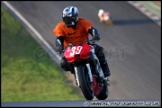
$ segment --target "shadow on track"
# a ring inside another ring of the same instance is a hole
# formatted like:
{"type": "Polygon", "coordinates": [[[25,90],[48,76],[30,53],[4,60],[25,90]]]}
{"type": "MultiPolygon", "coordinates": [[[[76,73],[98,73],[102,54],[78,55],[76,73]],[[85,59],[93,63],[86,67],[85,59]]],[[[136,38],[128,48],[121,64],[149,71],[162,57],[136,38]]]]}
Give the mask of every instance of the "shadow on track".
{"type": "MultiPolygon", "coordinates": [[[[130,20],[126,19],[128,20],[112,20],[113,24],[116,25],[130,25],[143,24],[154,23],[156,22],[150,19],[128,19],[130,20]]],[[[155,21],[157,22],[161,20],[161,19],[157,20],[155,21]]]]}

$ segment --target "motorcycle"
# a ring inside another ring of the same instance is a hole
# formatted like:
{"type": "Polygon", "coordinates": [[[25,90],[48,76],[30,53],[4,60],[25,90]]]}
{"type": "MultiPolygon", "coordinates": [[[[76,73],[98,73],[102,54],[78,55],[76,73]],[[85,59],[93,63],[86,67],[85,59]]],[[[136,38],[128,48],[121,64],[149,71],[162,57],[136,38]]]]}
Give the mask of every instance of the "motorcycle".
{"type": "Polygon", "coordinates": [[[95,97],[99,100],[105,100],[108,96],[108,90],[107,79],[104,79],[104,75],[102,69],[101,69],[99,61],[96,55],[95,54],[95,50],[92,45],[88,44],[89,43],[94,43],[94,41],[90,41],[86,42],[85,42],[79,45],[72,45],[72,43],[69,43],[68,47],[64,50],[64,56],[67,60],[72,66],[74,71],[74,75],[77,86],[80,87],[81,90],[84,96],[87,100],[91,100],[95,97]]]}
{"type": "Polygon", "coordinates": [[[102,22],[106,23],[110,25],[113,25],[112,19],[109,12],[108,11],[106,12],[102,9],[100,9],[98,13],[98,16],[100,20],[100,22],[102,22]]]}

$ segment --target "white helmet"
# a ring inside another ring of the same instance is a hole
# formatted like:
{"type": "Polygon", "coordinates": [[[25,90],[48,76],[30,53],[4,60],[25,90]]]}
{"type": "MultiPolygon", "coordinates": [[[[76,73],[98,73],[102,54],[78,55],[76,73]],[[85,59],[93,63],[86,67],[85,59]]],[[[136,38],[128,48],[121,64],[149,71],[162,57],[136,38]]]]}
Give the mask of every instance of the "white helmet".
{"type": "Polygon", "coordinates": [[[99,12],[100,15],[104,14],[104,10],[102,9],[100,9],[99,12]]]}

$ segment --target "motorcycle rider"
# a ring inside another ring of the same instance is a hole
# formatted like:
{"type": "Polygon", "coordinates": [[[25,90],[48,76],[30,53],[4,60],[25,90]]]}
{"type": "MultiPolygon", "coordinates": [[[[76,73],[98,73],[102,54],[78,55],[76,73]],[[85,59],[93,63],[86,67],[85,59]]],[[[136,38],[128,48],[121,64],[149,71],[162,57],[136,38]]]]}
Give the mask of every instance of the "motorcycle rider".
{"type": "MultiPolygon", "coordinates": [[[[67,6],[69,7],[65,7],[62,13],[62,20],[64,21],[59,22],[53,30],[53,32],[56,37],[56,50],[61,53],[63,51],[64,47],[67,47],[69,42],[70,42],[73,44],[80,44],[80,43],[88,41],[88,35],[91,34],[92,36],[92,40],[100,40],[100,35],[97,29],[93,27],[93,23],[84,18],[78,16],[78,11],[77,7],[73,6],[67,6]]],[[[110,76],[110,72],[104,53],[104,48],[96,44],[93,44],[93,46],[95,49],[95,53],[98,58],[102,69],[104,73],[105,78],[109,78],[107,77],[110,76]]],[[[70,65],[66,59],[64,58],[66,57],[62,57],[60,64],[61,68],[65,71],[71,71],[70,66],[70,65]]]]}

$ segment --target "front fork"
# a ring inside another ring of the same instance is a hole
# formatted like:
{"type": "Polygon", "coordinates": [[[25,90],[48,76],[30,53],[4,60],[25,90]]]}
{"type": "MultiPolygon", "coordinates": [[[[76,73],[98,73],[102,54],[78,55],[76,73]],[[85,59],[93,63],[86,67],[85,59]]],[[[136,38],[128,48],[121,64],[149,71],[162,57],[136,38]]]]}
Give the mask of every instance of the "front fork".
{"type": "Polygon", "coordinates": [[[76,83],[80,88],[79,78],[78,80],[79,75],[78,77],[78,71],[76,66],[74,66],[75,75],[74,73],[76,81],[76,83]]]}
{"type": "MultiPolygon", "coordinates": [[[[87,62],[86,67],[87,69],[89,82],[92,83],[93,81],[92,71],[91,70],[89,62],[88,64],[87,62]]],[[[78,77],[78,71],[76,66],[74,66],[75,73],[76,81],[77,85],[80,86],[79,79],[78,80],[79,75],[78,77]]]]}
{"type": "Polygon", "coordinates": [[[93,81],[92,72],[90,66],[90,64],[88,62],[86,65],[88,71],[88,75],[90,83],[94,82],[93,81]]]}

